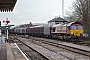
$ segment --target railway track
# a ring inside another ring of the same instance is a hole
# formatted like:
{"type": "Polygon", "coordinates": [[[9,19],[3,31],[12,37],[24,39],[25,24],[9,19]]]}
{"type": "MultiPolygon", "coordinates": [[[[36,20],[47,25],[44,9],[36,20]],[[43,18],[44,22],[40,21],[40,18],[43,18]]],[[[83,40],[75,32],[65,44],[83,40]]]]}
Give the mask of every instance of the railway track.
{"type": "MultiPolygon", "coordinates": [[[[29,38],[32,39],[34,41],[38,41],[38,42],[46,44],[60,48],[73,52],[77,54],[84,55],[85,56],[90,57],[90,51],[88,51],[76,48],[68,46],[54,42],[48,41],[43,39],[33,38],[29,38]]],[[[62,54],[60,54],[66,58],[70,59],[68,60],[73,60],[73,59],[66,56],[62,54]]],[[[47,47],[47,49],[48,49],[48,48],[47,47]]]]}
{"type": "Polygon", "coordinates": [[[31,47],[19,40],[15,38],[13,39],[15,40],[11,40],[18,45],[18,46],[27,57],[29,60],[50,60],[35,50],[31,48],[31,47]]]}
{"type": "MultiPolygon", "coordinates": [[[[44,56],[42,56],[46,59],[43,59],[40,58],[42,57],[38,57],[41,59],[36,59],[32,59],[29,57],[27,58],[30,58],[31,60],[43,60],[47,59],[45,60],[54,60],[52,59],[50,59],[44,56]]],[[[21,41],[22,40],[17,38],[14,38],[17,39],[17,41],[15,40],[14,43],[16,41],[17,45],[18,45],[18,43],[17,42],[19,40],[19,42],[22,42],[23,44],[20,43],[19,44],[21,45],[26,44],[25,45],[27,45],[29,47],[27,44],[24,43],[26,42],[21,41]]],[[[71,59],[63,55],[60,55],[63,56],[63,57],[61,57],[61,59],[58,59],[60,60],[71,60],[71,59]],[[63,59],[62,58],[65,57],[63,58],[65,59],[63,59]]],[[[30,56],[29,55],[27,51],[24,51],[22,50],[26,55],[27,56],[27,55],[30,56]]],[[[31,53],[33,54],[37,56],[38,56],[36,53],[31,53]]],[[[41,55],[44,55],[42,54],[38,53],[41,55]]],[[[22,49],[23,48],[22,46],[21,50],[22,49]]],[[[55,57],[57,58],[59,56],[55,57]]],[[[55,60],[57,60],[57,59],[53,59],[55,60]]],[[[35,51],[37,52],[36,49],[35,51]]],[[[28,51],[31,52],[33,51],[28,51]]],[[[54,56],[53,58],[55,58],[54,56]]],[[[27,48],[26,47],[26,49],[27,49],[27,48]]],[[[32,49],[32,48],[31,47],[31,49],[32,49]]],[[[33,50],[34,50],[34,49],[33,48],[33,50]]],[[[43,52],[44,52],[44,51],[43,50],[43,52]]],[[[48,54],[49,54],[49,53],[48,52],[48,54]]],[[[51,55],[52,55],[52,54],[51,53],[51,55]]]]}
{"type": "MultiPolygon", "coordinates": [[[[53,40],[62,41],[71,43],[79,45],[87,46],[90,47],[90,38],[88,37],[89,38],[82,37],[84,38],[76,39],[72,39],[71,41],[67,40],[59,39],[60,40],[56,39],[51,39],[53,40]],[[78,41],[75,41],[76,40],[78,41]]],[[[31,36],[26,37],[25,35],[17,35],[24,38],[29,38],[31,36]]],[[[14,36],[16,35],[14,34],[13,34],[14,36]]],[[[40,38],[39,36],[38,38],[40,38]]],[[[32,35],[32,37],[33,37],[33,36],[32,35]]],[[[46,37],[46,39],[47,39],[47,38],[46,37]]],[[[49,39],[49,38],[48,37],[48,39],[49,39]]]]}
{"type": "Polygon", "coordinates": [[[90,51],[84,50],[77,48],[65,45],[61,44],[60,44],[57,42],[53,42],[40,39],[39,39],[31,38],[36,41],[40,41],[42,43],[48,44],[56,47],[65,49],[73,52],[76,53],[90,57],[90,51]]]}

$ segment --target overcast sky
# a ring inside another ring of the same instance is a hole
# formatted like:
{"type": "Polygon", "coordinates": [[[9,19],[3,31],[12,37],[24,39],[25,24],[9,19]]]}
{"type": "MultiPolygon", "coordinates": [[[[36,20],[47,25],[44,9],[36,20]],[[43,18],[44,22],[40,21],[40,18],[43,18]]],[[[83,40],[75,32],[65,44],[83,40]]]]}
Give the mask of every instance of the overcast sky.
{"type": "MultiPolygon", "coordinates": [[[[2,21],[6,19],[7,18],[11,21],[10,24],[18,25],[21,24],[26,24],[30,22],[35,23],[48,23],[46,22],[52,19],[56,16],[59,16],[59,14],[62,18],[62,0],[17,0],[16,6],[14,7],[14,11],[12,12],[7,12],[9,13],[4,12],[0,12],[0,20],[2,21]]],[[[63,3],[65,3],[64,7],[64,11],[68,11],[66,10],[70,11],[68,7],[70,7],[72,3],[74,0],[64,0],[65,2],[63,3]]],[[[4,24],[3,22],[2,24],[4,24]]]]}

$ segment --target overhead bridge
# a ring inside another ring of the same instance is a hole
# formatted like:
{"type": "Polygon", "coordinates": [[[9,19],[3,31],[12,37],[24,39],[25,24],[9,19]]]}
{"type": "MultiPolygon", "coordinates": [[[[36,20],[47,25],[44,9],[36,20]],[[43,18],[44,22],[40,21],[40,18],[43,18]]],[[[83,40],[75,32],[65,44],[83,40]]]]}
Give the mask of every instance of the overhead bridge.
{"type": "Polygon", "coordinates": [[[12,12],[14,8],[17,1],[18,0],[0,0],[0,11],[3,12],[12,12]]]}

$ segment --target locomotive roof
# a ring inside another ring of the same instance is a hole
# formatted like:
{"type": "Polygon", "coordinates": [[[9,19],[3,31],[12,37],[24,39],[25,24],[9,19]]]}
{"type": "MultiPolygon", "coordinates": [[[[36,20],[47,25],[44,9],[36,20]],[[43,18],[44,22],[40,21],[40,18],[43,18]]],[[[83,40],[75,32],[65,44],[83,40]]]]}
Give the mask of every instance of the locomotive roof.
{"type": "Polygon", "coordinates": [[[53,25],[53,27],[64,26],[71,26],[73,24],[82,24],[80,22],[76,21],[77,22],[72,22],[65,24],[67,23],[59,24],[53,25]]]}
{"type": "Polygon", "coordinates": [[[64,26],[72,26],[70,25],[77,22],[71,22],[66,24],[62,23],[64,24],[59,24],[53,25],[53,27],[64,26]]]}
{"type": "Polygon", "coordinates": [[[75,24],[82,24],[82,23],[77,21],[75,22],[73,23],[75,24]]]}

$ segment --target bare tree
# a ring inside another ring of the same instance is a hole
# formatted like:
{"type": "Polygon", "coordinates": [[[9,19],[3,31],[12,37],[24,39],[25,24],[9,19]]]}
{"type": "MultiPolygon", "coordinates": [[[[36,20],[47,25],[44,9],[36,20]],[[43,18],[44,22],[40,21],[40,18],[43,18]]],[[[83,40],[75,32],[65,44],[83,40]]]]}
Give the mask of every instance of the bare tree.
{"type": "Polygon", "coordinates": [[[68,13],[69,17],[67,17],[71,19],[70,20],[76,21],[80,21],[84,23],[85,25],[85,26],[89,27],[90,25],[90,0],[77,0],[73,3],[72,7],[73,11],[72,13],[68,13]]]}

